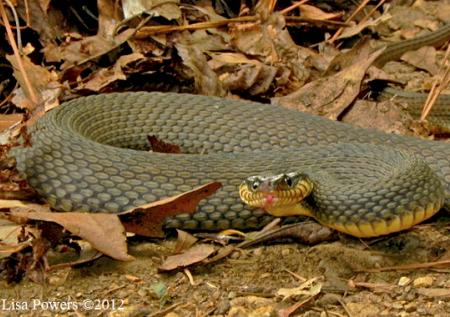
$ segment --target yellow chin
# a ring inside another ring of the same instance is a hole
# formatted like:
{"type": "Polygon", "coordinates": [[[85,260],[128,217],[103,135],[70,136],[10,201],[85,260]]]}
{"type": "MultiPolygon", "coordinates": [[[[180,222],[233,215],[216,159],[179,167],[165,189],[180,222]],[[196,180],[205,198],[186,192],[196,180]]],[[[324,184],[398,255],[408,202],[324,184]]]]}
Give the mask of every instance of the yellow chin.
{"type": "Polygon", "coordinates": [[[302,215],[303,216],[313,216],[312,213],[311,209],[304,205],[300,203],[295,203],[297,204],[288,205],[284,205],[265,207],[264,209],[270,214],[277,217],[294,216],[302,215]]]}

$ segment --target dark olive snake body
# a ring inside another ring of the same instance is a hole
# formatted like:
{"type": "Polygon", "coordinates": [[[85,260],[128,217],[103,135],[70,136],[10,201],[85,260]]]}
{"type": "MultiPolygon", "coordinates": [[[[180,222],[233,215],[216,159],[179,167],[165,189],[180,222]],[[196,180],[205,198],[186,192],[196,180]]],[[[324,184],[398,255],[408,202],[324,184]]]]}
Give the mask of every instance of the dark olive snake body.
{"type": "Polygon", "coordinates": [[[415,212],[432,204],[437,206],[450,197],[450,143],[435,142],[361,129],[322,118],[269,105],[213,97],[167,93],[142,93],[106,94],[75,99],[50,112],[40,119],[32,132],[32,148],[15,149],[18,167],[30,182],[56,209],[66,211],[116,212],[192,189],[197,186],[212,181],[220,181],[224,185],[219,192],[202,202],[194,215],[181,215],[167,221],[167,227],[213,230],[228,228],[248,229],[261,227],[272,218],[261,210],[251,210],[239,200],[238,186],[246,177],[257,174],[288,172],[294,170],[302,170],[320,179],[324,175],[332,175],[334,179],[321,182],[327,192],[322,195],[324,217],[331,223],[360,222],[364,224],[381,219],[388,221],[399,214],[415,212]],[[174,154],[152,153],[116,147],[147,148],[147,135],[155,135],[166,141],[179,144],[184,152],[202,154],[174,154]],[[415,153],[419,159],[407,153],[415,153]],[[383,144],[378,146],[366,143],[383,144]]]}
{"type": "Polygon", "coordinates": [[[13,149],[18,168],[34,188],[47,199],[52,206],[62,211],[118,212],[149,202],[186,191],[211,181],[219,181],[224,185],[220,191],[203,201],[193,215],[183,214],[167,220],[166,227],[175,228],[214,230],[229,228],[246,229],[260,228],[273,218],[261,210],[253,210],[243,204],[238,195],[239,184],[247,177],[255,174],[282,173],[300,170],[310,175],[316,182],[317,212],[316,219],[335,228],[350,226],[370,227],[368,237],[386,233],[375,224],[396,221],[414,224],[431,216],[444,203],[450,206],[450,144],[362,129],[310,115],[264,104],[211,97],[182,94],[141,92],[108,94],[79,98],[66,103],[43,116],[32,129],[31,147],[13,149]],[[138,151],[147,148],[147,135],[155,135],[160,139],[180,145],[184,154],[167,154],[138,151]]]}

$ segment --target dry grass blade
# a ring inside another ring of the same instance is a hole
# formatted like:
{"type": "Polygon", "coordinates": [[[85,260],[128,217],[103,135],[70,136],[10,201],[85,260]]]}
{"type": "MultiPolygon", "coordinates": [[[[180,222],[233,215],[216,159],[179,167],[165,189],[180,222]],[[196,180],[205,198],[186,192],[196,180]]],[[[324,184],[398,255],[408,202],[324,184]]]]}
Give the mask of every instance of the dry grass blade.
{"type": "MultiPolygon", "coordinates": [[[[363,9],[364,9],[369,2],[369,0],[364,0],[348,18],[345,22],[348,23],[363,9]]],[[[341,34],[343,32],[344,28],[340,28],[331,38],[328,42],[333,43],[341,34]]]]}
{"type": "Polygon", "coordinates": [[[420,119],[421,121],[425,120],[443,89],[449,84],[450,80],[450,64],[449,60],[450,52],[450,46],[448,43],[446,53],[444,57],[444,61],[440,69],[439,74],[432,87],[423,108],[422,113],[420,119]]]}
{"type": "Polygon", "coordinates": [[[424,263],[416,263],[404,265],[394,266],[388,267],[384,267],[372,269],[359,270],[359,272],[363,272],[376,273],[388,271],[410,270],[424,269],[435,268],[450,267],[450,260],[443,260],[441,261],[430,262],[424,263]]]}
{"type": "Polygon", "coordinates": [[[18,62],[18,66],[20,71],[23,75],[24,80],[26,88],[29,94],[31,101],[35,104],[39,103],[39,99],[36,94],[34,88],[31,84],[22,62],[21,61],[21,56],[16,42],[14,38],[10,24],[6,14],[5,8],[2,1],[0,1],[0,13],[4,24],[6,29],[8,40],[10,44],[16,58],[18,62]]]}

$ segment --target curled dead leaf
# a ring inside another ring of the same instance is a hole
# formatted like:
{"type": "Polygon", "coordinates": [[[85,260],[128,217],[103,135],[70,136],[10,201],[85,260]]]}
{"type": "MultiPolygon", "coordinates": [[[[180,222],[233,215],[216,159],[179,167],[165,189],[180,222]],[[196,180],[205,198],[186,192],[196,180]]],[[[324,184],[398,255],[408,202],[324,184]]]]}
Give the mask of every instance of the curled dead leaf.
{"type": "Polygon", "coordinates": [[[55,222],[73,234],[78,236],[89,242],[94,248],[107,255],[115,259],[123,261],[128,261],[134,259],[127,252],[126,238],[124,229],[117,215],[109,214],[101,214],[73,212],[65,213],[59,213],[47,211],[34,211],[29,206],[25,207],[16,207],[11,210],[11,216],[29,220],[37,220],[51,222],[55,222]]]}
{"type": "Polygon", "coordinates": [[[197,206],[200,201],[216,192],[222,185],[218,182],[212,182],[196,188],[190,191],[158,201],[153,202],[124,212],[119,214],[120,219],[125,227],[126,231],[135,233],[139,235],[150,237],[164,237],[163,226],[166,218],[183,213],[192,213],[196,211],[197,206]]]}
{"type": "Polygon", "coordinates": [[[203,244],[199,244],[201,245],[196,245],[182,253],[177,255],[169,256],[158,268],[159,270],[164,271],[169,271],[174,270],[179,268],[183,268],[188,266],[202,261],[209,257],[215,250],[214,246],[203,244]]]}
{"type": "Polygon", "coordinates": [[[353,102],[360,92],[360,87],[367,70],[382,51],[380,50],[372,54],[367,58],[362,58],[353,64],[337,73],[328,77],[320,78],[305,85],[298,90],[288,95],[277,98],[272,98],[272,102],[287,108],[325,116],[332,120],[336,120],[349,105],[353,102]]]}

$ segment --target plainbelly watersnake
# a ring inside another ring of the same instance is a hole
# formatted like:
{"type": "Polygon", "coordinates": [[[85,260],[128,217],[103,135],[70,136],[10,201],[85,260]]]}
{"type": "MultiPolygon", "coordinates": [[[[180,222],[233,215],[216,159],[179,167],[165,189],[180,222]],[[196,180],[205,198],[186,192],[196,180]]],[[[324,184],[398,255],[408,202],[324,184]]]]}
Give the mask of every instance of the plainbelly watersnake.
{"type": "Polygon", "coordinates": [[[32,129],[31,147],[13,149],[18,167],[30,184],[57,209],[63,211],[117,212],[191,189],[196,186],[212,181],[219,181],[224,185],[219,192],[202,202],[193,215],[180,215],[167,220],[166,227],[175,228],[214,230],[227,228],[248,229],[258,228],[268,223],[273,217],[260,210],[253,210],[242,203],[238,194],[239,183],[250,175],[303,171],[315,179],[321,188],[320,222],[357,236],[374,236],[388,233],[386,224],[400,221],[403,229],[429,217],[444,203],[448,206],[450,202],[450,143],[434,142],[358,128],[307,114],[258,103],[184,94],[139,92],[141,93],[115,93],[79,98],[66,103],[42,117],[32,129]],[[184,154],[169,154],[134,151],[147,148],[147,135],[154,135],[166,141],[180,145],[184,154]]]}

